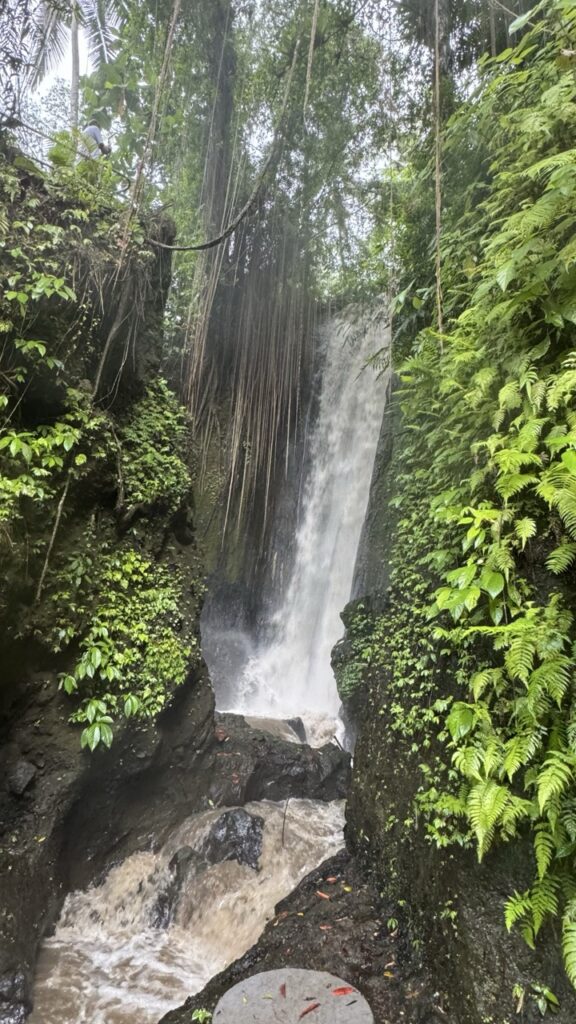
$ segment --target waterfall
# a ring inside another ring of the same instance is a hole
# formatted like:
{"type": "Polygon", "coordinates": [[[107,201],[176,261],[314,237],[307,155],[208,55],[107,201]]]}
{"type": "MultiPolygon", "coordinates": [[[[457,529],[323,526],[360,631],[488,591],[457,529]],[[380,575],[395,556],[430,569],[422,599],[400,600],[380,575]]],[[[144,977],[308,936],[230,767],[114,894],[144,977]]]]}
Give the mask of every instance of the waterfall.
{"type": "MultiPolygon", "coordinates": [[[[387,386],[387,375],[366,362],[389,345],[389,331],[380,308],[354,321],[352,317],[334,319],[324,328],[322,341],[324,353],[317,414],[309,443],[308,467],[296,534],[292,574],[285,592],[262,632],[268,638],[261,644],[243,640],[243,649],[253,649],[231,686],[229,666],[223,666],[225,651],[230,659],[230,645],[220,636],[213,642],[214,632],[205,637],[205,653],[218,697],[220,676],[226,676],[226,699],[230,710],[243,714],[282,718],[298,715],[307,720],[338,717],[339,700],[330,663],[330,652],[342,632],[340,613],[350,596],[355,560],[366,509],[387,386]]],[[[234,631],[234,646],[239,649],[238,631],[234,631]]]]}

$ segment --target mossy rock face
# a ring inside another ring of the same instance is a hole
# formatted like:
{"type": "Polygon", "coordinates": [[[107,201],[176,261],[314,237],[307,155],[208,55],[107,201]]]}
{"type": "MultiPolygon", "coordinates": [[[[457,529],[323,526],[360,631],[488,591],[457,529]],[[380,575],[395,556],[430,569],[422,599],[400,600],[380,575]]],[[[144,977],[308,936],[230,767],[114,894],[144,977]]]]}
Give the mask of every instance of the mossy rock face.
{"type": "Polygon", "coordinates": [[[353,852],[373,875],[382,893],[397,905],[393,916],[409,915],[415,941],[446,997],[447,1019],[456,1024],[509,1024],[516,1016],[512,991],[517,984],[525,993],[524,1019],[531,1022],[539,1019],[538,992],[547,987],[561,1002],[556,1020],[569,1024],[576,1016],[576,997],[563,968],[559,946],[549,928],[532,951],[517,932],[507,933],[504,920],[504,903],[514,891],[527,889],[533,867],[529,845],[519,840],[493,849],[480,864],[465,827],[455,841],[453,820],[436,807],[439,795],[450,781],[451,761],[439,734],[461,684],[452,655],[434,640],[429,612],[431,588],[429,567],[417,572],[416,553],[425,557],[431,540],[421,534],[421,478],[404,473],[402,487],[411,489],[412,505],[399,522],[396,503],[408,445],[399,423],[397,435],[386,438],[389,461],[380,463],[368,510],[371,531],[364,554],[365,561],[383,559],[389,581],[388,593],[381,594],[382,574],[371,573],[372,589],[345,608],[346,638],[334,654],[336,674],[340,673],[342,692],[356,682],[358,661],[363,665],[361,699],[351,704],[358,732],[347,812],[347,838],[353,852]]]}
{"type": "Polygon", "coordinates": [[[7,165],[0,153],[0,190],[7,214],[1,223],[2,269],[10,285],[0,299],[1,369],[8,388],[0,403],[0,567],[6,582],[0,602],[0,651],[9,667],[4,687],[17,689],[27,667],[53,666],[68,697],[72,719],[85,725],[82,741],[92,748],[111,742],[118,717],[156,715],[199,660],[199,615],[203,594],[203,569],[196,550],[191,511],[193,483],[188,461],[190,438],[186,414],[166,382],[157,376],[163,347],[161,325],[170,272],[170,257],[145,241],[147,236],[170,242],[174,228],[165,217],[127,223],[125,206],[117,201],[113,188],[99,188],[71,168],[31,178],[26,168],[7,165]]]}

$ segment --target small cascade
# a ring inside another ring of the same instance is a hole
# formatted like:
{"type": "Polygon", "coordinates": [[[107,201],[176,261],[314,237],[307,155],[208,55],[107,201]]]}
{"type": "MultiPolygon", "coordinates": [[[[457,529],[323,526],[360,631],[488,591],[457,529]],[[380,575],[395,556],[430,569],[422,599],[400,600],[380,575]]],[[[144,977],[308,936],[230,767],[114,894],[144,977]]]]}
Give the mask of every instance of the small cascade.
{"type": "Polygon", "coordinates": [[[244,836],[222,826],[234,812],[222,808],[194,815],[170,834],[158,852],[138,852],[111,870],[101,885],[68,895],[55,934],[43,944],[38,966],[34,1010],[29,1024],[153,1024],[172,1007],[178,1005],[257,941],[277,902],[286,896],[309,871],[342,848],[343,804],[292,799],[285,805],[265,801],[246,805],[240,813],[244,836]]]}
{"type": "Polygon", "coordinates": [[[332,736],[340,704],[330,663],[330,652],[342,632],[340,613],[350,596],[355,560],[367,504],[372,471],[381,424],[387,385],[387,373],[378,372],[366,362],[389,345],[389,330],[379,309],[354,321],[350,318],[331,321],[324,329],[324,360],[316,421],[309,444],[308,469],[297,530],[291,579],[281,602],[262,631],[267,640],[259,645],[235,631],[233,644],[209,622],[203,645],[217,694],[232,712],[278,718],[302,717],[306,721],[309,743],[332,736]],[[230,661],[237,670],[235,684],[230,687],[230,661]],[[241,650],[247,651],[242,667],[241,650]],[[220,690],[219,679],[226,681],[220,690]]]}

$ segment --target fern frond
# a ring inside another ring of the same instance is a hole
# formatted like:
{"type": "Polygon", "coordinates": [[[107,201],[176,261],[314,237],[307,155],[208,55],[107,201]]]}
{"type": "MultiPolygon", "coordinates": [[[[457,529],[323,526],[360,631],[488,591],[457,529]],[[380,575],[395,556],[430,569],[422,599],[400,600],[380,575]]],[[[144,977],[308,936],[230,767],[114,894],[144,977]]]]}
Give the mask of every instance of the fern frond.
{"type": "Polygon", "coordinates": [[[550,411],[556,411],[560,405],[566,403],[576,391],[576,369],[572,368],[565,371],[559,375],[551,377],[549,381],[547,400],[547,406],[550,411]]]}
{"type": "Polygon", "coordinates": [[[509,800],[503,812],[499,824],[503,837],[511,838],[517,834],[517,827],[520,822],[530,820],[533,816],[534,804],[530,801],[510,794],[509,800]]]}
{"type": "Polygon", "coordinates": [[[529,693],[533,685],[545,687],[552,699],[560,706],[570,684],[572,668],[572,661],[567,656],[559,654],[548,658],[532,672],[529,681],[529,693]]]}
{"type": "Polygon", "coordinates": [[[496,489],[503,499],[507,500],[524,490],[529,485],[539,483],[539,478],[533,474],[507,473],[497,479],[496,484],[496,489]]]}
{"type": "Polygon", "coordinates": [[[556,848],[556,844],[554,838],[550,832],[547,824],[542,823],[537,826],[534,838],[534,847],[539,879],[543,879],[547,872],[554,858],[556,848]]]}
{"type": "Polygon", "coordinates": [[[535,935],[537,935],[545,919],[549,916],[555,916],[558,911],[558,890],[559,886],[558,879],[549,875],[541,879],[538,879],[532,887],[530,891],[531,911],[533,926],[535,935]]]}
{"type": "Polygon", "coordinates": [[[535,641],[526,631],[518,636],[514,637],[506,654],[505,659],[506,668],[511,677],[519,680],[526,684],[532,671],[535,654],[535,641]]]}
{"type": "Polygon", "coordinates": [[[566,527],[572,536],[576,538],[576,495],[567,489],[563,489],[558,491],[554,502],[566,527]]]}
{"type": "Polygon", "coordinates": [[[498,398],[500,409],[509,410],[518,408],[522,405],[522,400],[518,381],[510,381],[502,387],[499,392],[498,398]]]}
{"type": "Polygon", "coordinates": [[[530,892],[526,891],[522,893],[515,891],[512,897],[507,900],[505,904],[505,926],[509,932],[515,924],[524,919],[530,914],[531,909],[530,892]]]}
{"type": "Polygon", "coordinates": [[[495,454],[493,459],[498,468],[504,473],[514,473],[527,466],[541,466],[541,461],[539,457],[531,452],[522,451],[516,448],[504,448],[495,454]]]}
{"type": "Polygon", "coordinates": [[[555,574],[560,574],[568,569],[573,563],[576,558],[576,542],[565,542],[551,552],[546,561],[546,565],[549,570],[555,574]]]}
{"type": "Polygon", "coordinates": [[[479,860],[482,860],[483,856],[490,846],[494,836],[495,827],[501,817],[510,797],[508,787],[496,784],[491,778],[480,782],[473,786],[468,794],[467,807],[468,815],[477,839],[479,860]]]}
{"type": "Polygon", "coordinates": [[[576,988],[576,924],[564,918],[562,932],[562,947],[565,969],[571,984],[576,988]]]}
{"type": "Polygon", "coordinates": [[[481,780],[480,770],[483,758],[483,752],[481,748],[474,746],[468,746],[457,750],[453,756],[453,762],[458,771],[466,778],[481,780]]]}
{"type": "Polygon", "coordinates": [[[573,758],[560,752],[552,752],[547,756],[543,768],[538,775],[537,784],[538,801],[541,813],[543,812],[552,799],[563,793],[574,780],[573,763],[573,758]]]}
{"type": "Polygon", "coordinates": [[[537,529],[535,521],[530,518],[523,518],[516,522],[514,529],[515,534],[521,542],[523,551],[527,542],[527,541],[536,535],[537,529]]]}
{"type": "Polygon", "coordinates": [[[503,770],[510,781],[519,769],[529,764],[540,744],[540,735],[535,731],[530,735],[514,735],[505,745],[506,752],[503,762],[503,770]]]}

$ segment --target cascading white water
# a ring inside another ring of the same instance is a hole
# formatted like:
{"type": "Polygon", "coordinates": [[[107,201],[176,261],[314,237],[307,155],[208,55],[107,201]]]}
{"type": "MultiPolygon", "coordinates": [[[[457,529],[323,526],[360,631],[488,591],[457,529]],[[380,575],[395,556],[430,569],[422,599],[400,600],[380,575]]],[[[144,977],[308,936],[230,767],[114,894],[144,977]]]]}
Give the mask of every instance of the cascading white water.
{"type": "MultiPolygon", "coordinates": [[[[194,851],[201,852],[208,831],[222,809],[193,816],[169,836],[159,853],[140,852],[111,870],[103,885],[68,896],[54,937],[43,943],[35,990],[35,1008],[29,1024],[152,1024],[169,1008],[182,1002],[257,940],[276,903],[296,886],[301,878],[342,846],[343,805],[291,800],[285,821],[285,806],[265,802],[247,806],[247,810],[266,819],[260,870],[230,861],[197,868],[194,851]],[[193,865],[174,891],[174,857],[190,848],[193,865]]],[[[324,365],[297,534],[291,581],[266,633],[273,638],[260,647],[240,631],[233,631],[227,649],[232,664],[244,661],[233,709],[247,715],[281,718],[304,717],[312,743],[331,739],[340,703],[330,666],[330,651],[342,631],[339,614],[349,597],[356,554],[365,513],[387,386],[385,375],[365,366],[370,357],[387,346],[388,334],[379,311],[354,323],[353,319],[334,321],[325,329],[324,365]]],[[[204,648],[214,680],[218,683],[219,663],[213,644],[204,648]]]]}
{"type": "MultiPolygon", "coordinates": [[[[374,370],[366,361],[389,345],[389,333],[380,309],[355,321],[351,318],[331,321],[324,331],[325,360],[322,375],[317,418],[310,444],[309,466],[295,544],[294,564],[290,584],[272,619],[267,642],[251,655],[244,666],[229,709],[244,714],[283,718],[302,716],[308,724],[338,717],[339,700],[330,663],[330,652],[342,632],[340,612],[349,599],[356,555],[368,499],[370,482],[383,413],[388,374],[374,370]]],[[[218,696],[219,665],[208,644],[206,655],[218,696]]]]}
{"type": "Polygon", "coordinates": [[[177,828],[167,839],[159,853],[139,852],[112,869],[102,885],[68,895],[54,936],[42,945],[34,994],[35,1007],[28,1024],[152,1024],[172,1007],[180,1004],[230,962],[244,953],[258,938],[276,903],[290,892],[304,876],[342,847],[343,803],[325,804],[307,800],[290,800],[287,806],[266,801],[246,805],[245,811],[264,819],[262,850],[257,870],[232,860],[209,865],[200,863],[209,828],[224,812],[224,808],[194,815],[177,828]],[[186,873],[175,891],[173,860],[179,852],[188,858],[186,873]]]}

